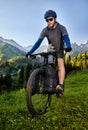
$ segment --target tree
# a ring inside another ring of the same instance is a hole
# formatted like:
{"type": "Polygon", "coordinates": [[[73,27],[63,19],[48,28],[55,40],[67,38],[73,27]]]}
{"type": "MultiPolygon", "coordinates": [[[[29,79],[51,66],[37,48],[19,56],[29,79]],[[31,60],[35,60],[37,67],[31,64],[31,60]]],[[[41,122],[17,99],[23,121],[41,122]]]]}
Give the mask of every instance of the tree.
{"type": "Polygon", "coordinates": [[[2,74],[0,77],[0,93],[2,91],[2,87],[4,83],[4,79],[2,74]]]}
{"type": "Polygon", "coordinates": [[[11,90],[12,82],[12,78],[10,74],[11,73],[7,73],[4,78],[4,82],[6,86],[7,91],[11,90]]]}
{"type": "Polygon", "coordinates": [[[32,69],[32,64],[30,63],[28,63],[25,69],[25,81],[27,82],[29,76],[32,69]]]}
{"type": "Polygon", "coordinates": [[[70,54],[69,56],[68,54],[65,59],[65,63],[66,75],[70,72],[72,71],[71,58],[70,54]]]}
{"type": "Polygon", "coordinates": [[[21,70],[19,74],[19,83],[22,87],[24,83],[24,67],[22,65],[21,70]]]}

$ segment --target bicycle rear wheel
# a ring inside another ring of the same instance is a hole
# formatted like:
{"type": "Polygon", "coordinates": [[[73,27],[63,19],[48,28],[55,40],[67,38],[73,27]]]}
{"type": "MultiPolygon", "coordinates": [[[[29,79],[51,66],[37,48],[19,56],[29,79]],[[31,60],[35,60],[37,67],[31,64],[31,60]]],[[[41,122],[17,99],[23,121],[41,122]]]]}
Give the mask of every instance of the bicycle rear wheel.
{"type": "Polygon", "coordinates": [[[45,113],[47,108],[49,107],[51,99],[51,95],[47,94],[45,94],[43,93],[44,87],[44,69],[40,68],[38,68],[34,70],[31,74],[28,80],[26,90],[27,94],[26,96],[27,106],[29,111],[33,116],[43,114],[45,113]]]}

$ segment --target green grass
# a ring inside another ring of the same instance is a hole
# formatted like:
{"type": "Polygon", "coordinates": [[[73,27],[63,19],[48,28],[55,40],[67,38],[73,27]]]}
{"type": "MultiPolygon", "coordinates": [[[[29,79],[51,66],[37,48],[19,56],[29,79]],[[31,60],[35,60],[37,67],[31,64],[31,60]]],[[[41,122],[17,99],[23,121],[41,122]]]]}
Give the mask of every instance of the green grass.
{"type": "Polygon", "coordinates": [[[5,93],[1,95],[0,96],[0,130],[88,130],[88,70],[86,70],[82,72],[82,71],[75,73],[77,74],[70,75],[66,78],[65,82],[65,86],[66,86],[64,95],[62,97],[58,98],[54,95],[52,96],[52,100],[51,105],[48,109],[46,114],[36,117],[32,118],[32,117],[28,111],[26,104],[25,96],[26,94],[24,89],[21,89],[20,91],[5,93]]]}

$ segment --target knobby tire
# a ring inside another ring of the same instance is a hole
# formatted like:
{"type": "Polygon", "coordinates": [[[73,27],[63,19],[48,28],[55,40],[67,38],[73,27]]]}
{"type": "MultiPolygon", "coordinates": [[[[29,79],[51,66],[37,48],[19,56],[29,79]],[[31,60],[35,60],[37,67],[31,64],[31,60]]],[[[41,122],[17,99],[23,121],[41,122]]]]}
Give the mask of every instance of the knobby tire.
{"type": "Polygon", "coordinates": [[[40,115],[45,113],[47,108],[49,107],[51,99],[51,95],[49,94],[45,94],[43,93],[44,85],[44,77],[45,79],[44,74],[44,69],[40,68],[38,68],[34,70],[31,74],[28,80],[26,88],[26,96],[27,106],[29,111],[32,115],[33,116],[40,115]]]}

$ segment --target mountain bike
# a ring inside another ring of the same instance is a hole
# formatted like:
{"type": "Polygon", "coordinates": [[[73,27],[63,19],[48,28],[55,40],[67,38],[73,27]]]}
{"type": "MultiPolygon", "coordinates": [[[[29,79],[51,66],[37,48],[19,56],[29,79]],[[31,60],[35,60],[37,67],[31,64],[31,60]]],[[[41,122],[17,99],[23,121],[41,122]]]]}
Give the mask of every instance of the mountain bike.
{"type": "Polygon", "coordinates": [[[39,60],[40,66],[40,67],[34,69],[30,75],[27,82],[26,89],[26,96],[27,106],[29,111],[32,115],[33,116],[44,114],[49,106],[50,106],[52,94],[54,94],[58,95],[59,98],[59,92],[54,88],[57,86],[58,82],[58,70],[56,64],[57,60],[56,56],[57,52],[53,51],[55,52],[50,52],[44,53],[44,52],[36,54],[31,55],[31,58],[37,58],[39,60]]]}

